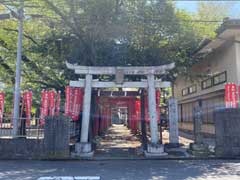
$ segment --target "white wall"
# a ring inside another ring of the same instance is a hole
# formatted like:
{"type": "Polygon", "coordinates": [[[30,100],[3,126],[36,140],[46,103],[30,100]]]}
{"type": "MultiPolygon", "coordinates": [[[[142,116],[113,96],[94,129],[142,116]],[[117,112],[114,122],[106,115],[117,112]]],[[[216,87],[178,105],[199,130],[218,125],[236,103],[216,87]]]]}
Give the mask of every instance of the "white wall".
{"type": "Polygon", "coordinates": [[[237,67],[236,65],[237,69],[237,72],[238,84],[240,84],[240,35],[236,37],[235,40],[238,41],[239,41],[239,43],[235,43],[235,51],[236,61],[237,67]]]}
{"type": "MultiPolygon", "coordinates": [[[[192,74],[193,76],[197,74],[201,75],[214,74],[220,73],[226,71],[227,73],[227,81],[236,83],[239,82],[240,78],[240,55],[239,58],[238,63],[237,65],[236,54],[236,49],[240,50],[240,44],[236,48],[236,44],[231,44],[229,45],[225,45],[225,46],[214,51],[199,63],[198,64],[193,66],[192,69],[193,73],[192,74]],[[239,71],[237,71],[237,66],[239,69],[239,71]]],[[[207,89],[202,90],[201,85],[201,81],[205,79],[207,79],[207,77],[199,78],[194,78],[194,81],[192,81],[188,78],[181,76],[179,76],[175,82],[174,90],[174,94],[175,96],[179,101],[203,95],[224,89],[224,84],[217,85],[207,89]],[[182,90],[194,84],[198,85],[197,86],[197,93],[185,96],[182,96],[182,90]]]]}

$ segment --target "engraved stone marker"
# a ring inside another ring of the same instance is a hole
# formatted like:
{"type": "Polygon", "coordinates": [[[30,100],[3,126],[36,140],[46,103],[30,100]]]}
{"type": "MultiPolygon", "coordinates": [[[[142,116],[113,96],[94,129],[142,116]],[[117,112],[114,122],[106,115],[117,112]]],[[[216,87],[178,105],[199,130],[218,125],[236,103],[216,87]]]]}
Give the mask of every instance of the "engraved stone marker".
{"type": "Polygon", "coordinates": [[[170,144],[178,144],[179,142],[178,124],[178,107],[177,100],[174,98],[170,98],[169,101],[169,132],[170,130],[169,134],[169,138],[170,144]]]}

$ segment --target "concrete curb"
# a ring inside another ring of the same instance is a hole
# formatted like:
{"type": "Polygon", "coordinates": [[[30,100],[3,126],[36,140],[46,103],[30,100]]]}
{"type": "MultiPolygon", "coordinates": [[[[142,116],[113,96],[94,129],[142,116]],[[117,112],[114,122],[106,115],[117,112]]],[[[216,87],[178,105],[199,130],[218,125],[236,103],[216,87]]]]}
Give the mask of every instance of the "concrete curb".
{"type": "Polygon", "coordinates": [[[4,161],[91,161],[95,162],[100,161],[137,161],[150,161],[148,160],[155,161],[166,161],[183,160],[189,161],[196,160],[240,160],[240,157],[174,157],[168,158],[170,157],[152,158],[130,158],[121,157],[117,158],[101,158],[83,159],[76,159],[72,158],[66,159],[8,159],[6,158],[0,159],[0,161],[6,160],[4,161]]]}
{"type": "Polygon", "coordinates": [[[101,158],[83,159],[76,159],[72,158],[64,159],[0,159],[0,161],[5,161],[3,160],[10,161],[14,161],[18,160],[23,161],[21,160],[30,161],[90,161],[94,162],[101,161],[138,161],[144,161],[155,160],[153,161],[160,160],[158,161],[165,160],[163,161],[170,160],[187,160],[185,161],[192,160],[240,160],[240,157],[170,157],[152,158],[147,158],[143,157],[135,158],[120,157],[116,158],[101,158]]]}

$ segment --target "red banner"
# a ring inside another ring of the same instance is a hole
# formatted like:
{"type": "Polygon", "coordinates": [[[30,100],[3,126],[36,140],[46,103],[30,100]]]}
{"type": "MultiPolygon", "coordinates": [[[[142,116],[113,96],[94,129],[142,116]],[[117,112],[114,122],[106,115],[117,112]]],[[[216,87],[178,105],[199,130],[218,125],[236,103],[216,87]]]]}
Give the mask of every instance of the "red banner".
{"type": "Polygon", "coordinates": [[[66,116],[70,116],[71,115],[70,111],[71,107],[71,90],[70,86],[66,86],[65,93],[65,100],[66,98],[65,103],[65,114],[66,116]]]}
{"type": "Polygon", "coordinates": [[[74,88],[73,91],[73,95],[74,99],[73,97],[72,108],[72,118],[75,122],[76,121],[79,119],[79,115],[81,110],[82,102],[82,98],[83,94],[81,88],[74,88]]]}
{"type": "Polygon", "coordinates": [[[231,103],[230,98],[230,84],[226,84],[225,87],[225,106],[226,108],[230,108],[231,106],[231,105],[230,101],[231,103]]]}
{"type": "Polygon", "coordinates": [[[54,116],[55,112],[55,91],[53,90],[49,91],[48,91],[49,105],[49,116],[54,116]]]}
{"type": "Polygon", "coordinates": [[[238,107],[237,92],[237,85],[235,84],[231,84],[231,88],[232,100],[232,108],[237,108],[238,107]]]}
{"type": "Polygon", "coordinates": [[[238,107],[240,107],[240,86],[236,87],[238,88],[237,95],[238,107]]]}
{"type": "Polygon", "coordinates": [[[26,110],[26,125],[29,126],[30,126],[31,119],[31,115],[32,101],[32,92],[30,91],[28,91],[24,93],[23,102],[23,106],[25,106],[26,110]]]}
{"type": "Polygon", "coordinates": [[[228,108],[238,108],[238,103],[240,99],[239,97],[240,93],[240,89],[236,84],[230,83],[231,84],[226,84],[225,87],[225,107],[228,108]]]}
{"type": "Polygon", "coordinates": [[[72,111],[71,115],[72,113],[72,118],[74,121],[78,120],[78,114],[79,116],[78,112],[78,108],[79,94],[79,88],[73,88],[73,94],[72,98],[73,96],[72,107],[72,111]]]}
{"type": "Polygon", "coordinates": [[[31,116],[31,111],[32,101],[31,97],[32,99],[32,93],[31,95],[29,91],[25,91],[22,96],[21,112],[20,117],[21,117],[21,121],[26,121],[26,125],[29,126],[30,126],[31,116]]]}
{"type": "Polygon", "coordinates": [[[56,105],[56,113],[55,113],[58,117],[60,115],[60,111],[61,97],[61,91],[58,91],[56,105]]]}
{"type": "Polygon", "coordinates": [[[45,121],[44,120],[47,115],[48,117],[48,104],[49,106],[48,102],[49,104],[48,96],[48,92],[43,90],[41,94],[42,96],[41,105],[40,120],[40,125],[44,125],[45,121]]]}
{"type": "Polygon", "coordinates": [[[70,116],[74,121],[77,121],[79,119],[79,115],[82,110],[83,98],[83,92],[81,88],[76,88],[67,86],[66,89],[65,93],[66,93],[65,110],[65,114],[66,116],[70,116]]]}
{"type": "Polygon", "coordinates": [[[1,92],[0,95],[0,127],[2,127],[3,120],[4,108],[5,95],[4,92],[1,92]]]}

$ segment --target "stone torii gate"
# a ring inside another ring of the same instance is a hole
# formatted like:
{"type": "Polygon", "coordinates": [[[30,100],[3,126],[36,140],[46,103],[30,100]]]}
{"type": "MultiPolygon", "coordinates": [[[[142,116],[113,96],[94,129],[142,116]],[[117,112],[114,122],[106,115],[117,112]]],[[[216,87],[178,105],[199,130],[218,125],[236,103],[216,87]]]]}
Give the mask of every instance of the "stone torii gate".
{"type": "Polygon", "coordinates": [[[92,88],[144,88],[148,89],[148,100],[149,108],[150,126],[151,142],[148,146],[147,150],[145,153],[146,156],[158,156],[165,155],[163,145],[159,143],[159,136],[157,120],[156,103],[156,88],[166,88],[171,86],[171,82],[164,82],[160,80],[155,80],[155,75],[159,75],[164,74],[175,67],[174,63],[166,65],[158,66],[147,66],[119,67],[105,67],[83,66],[78,66],[80,65],[66,63],[67,67],[75,71],[75,74],[85,75],[85,79],[80,79],[77,81],[70,81],[70,86],[75,87],[83,87],[84,89],[83,112],[81,137],[80,142],[76,144],[76,155],[83,157],[90,157],[94,154],[91,148],[91,144],[88,142],[89,126],[90,117],[91,101],[91,96],[92,88]],[[147,76],[147,80],[135,81],[131,82],[129,81],[124,81],[124,75],[143,75],[147,76]],[[96,79],[93,79],[93,75],[115,75],[115,81],[108,82],[104,81],[100,81],[96,79]]]}

